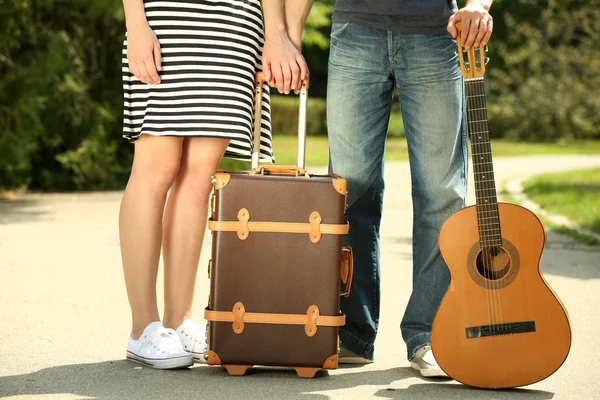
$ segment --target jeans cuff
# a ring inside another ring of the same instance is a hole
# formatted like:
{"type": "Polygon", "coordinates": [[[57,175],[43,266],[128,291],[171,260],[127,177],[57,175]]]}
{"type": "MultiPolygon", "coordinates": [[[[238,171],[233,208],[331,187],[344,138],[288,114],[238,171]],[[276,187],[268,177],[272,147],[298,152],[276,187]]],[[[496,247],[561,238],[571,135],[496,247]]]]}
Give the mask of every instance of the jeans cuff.
{"type": "Polygon", "coordinates": [[[368,343],[362,340],[356,336],[340,328],[339,331],[339,335],[342,347],[356,354],[369,360],[374,360],[374,344],[368,343]]]}
{"type": "Polygon", "coordinates": [[[428,345],[430,345],[431,341],[431,337],[430,333],[421,333],[414,336],[406,341],[407,349],[407,354],[408,360],[412,359],[419,348],[428,345]]]}

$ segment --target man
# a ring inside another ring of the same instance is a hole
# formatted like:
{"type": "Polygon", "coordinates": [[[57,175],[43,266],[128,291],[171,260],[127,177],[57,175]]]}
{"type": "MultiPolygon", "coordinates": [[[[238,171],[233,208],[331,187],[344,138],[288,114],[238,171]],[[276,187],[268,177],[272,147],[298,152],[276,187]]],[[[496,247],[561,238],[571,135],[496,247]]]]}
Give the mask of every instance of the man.
{"type": "Polygon", "coordinates": [[[351,297],[342,300],[342,310],[347,316],[347,324],[340,332],[342,347],[340,362],[370,362],[374,355],[374,343],[378,329],[380,299],[379,276],[379,234],[384,186],[383,175],[383,159],[394,86],[398,89],[410,159],[414,216],[413,227],[413,290],[401,324],[402,335],[407,346],[407,356],[413,368],[420,370],[423,376],[445,376],[435,360],[430,348],[430,333],[433,319],[449,283],[449,272],[441,256],[437,242],[441,225],[448,217],[465,205],[467,178],[467,154],[466,113],[462,78],[456,53],[456,22],[462,21],[462,37],[466,48],[486,44],[492,32],[492,19],[488,12],[493,0],[469,0],[464,8],[458,11],[455,0],[337,0],[334,10],[328,73],[327,109],[330,150],[330,171],[348,179],[348,205],[346,216],[351,228],[345,244],[353,246],[355,257],[355,274],[351,297]]]}

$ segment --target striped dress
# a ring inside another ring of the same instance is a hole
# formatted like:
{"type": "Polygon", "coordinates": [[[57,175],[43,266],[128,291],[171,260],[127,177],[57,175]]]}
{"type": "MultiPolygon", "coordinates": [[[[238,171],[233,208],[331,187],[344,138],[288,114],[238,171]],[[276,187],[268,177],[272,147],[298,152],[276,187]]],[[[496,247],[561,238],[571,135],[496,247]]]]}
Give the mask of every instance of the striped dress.
{"type": "MultiPolygon", "coordinates": [[[[160,43],[162,60],[161,83],[156,86],[148,85],[138,80],[129,70],[127,58],[127,39],[123,47],[124,114],[123,137],[133,142],[142,134],[161,136],[226,138],[231,140],[224,157],[250,161],[253,140],[253,85],[255,72],[262,69],[261,63],[264,32],[260,0],[144,0],[146,16],[160,43]]],[[[268,88],[265,84],[262,113],[261,160],[273,163],[268,88]]]]}

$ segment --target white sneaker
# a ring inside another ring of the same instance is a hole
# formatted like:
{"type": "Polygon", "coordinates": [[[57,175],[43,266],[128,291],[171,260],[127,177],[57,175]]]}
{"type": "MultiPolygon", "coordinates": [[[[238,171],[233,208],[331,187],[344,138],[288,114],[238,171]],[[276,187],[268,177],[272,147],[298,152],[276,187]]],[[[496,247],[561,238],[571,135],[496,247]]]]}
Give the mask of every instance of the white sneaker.
{"type": "Polygon", "coordinates": [[[427,345],[419,348],[410,362],[412,368],[420,371],[421,375],[425,377],[431,377],[448,378],[448,376],[439,366],[435,358],[431,349],[431,346],[427,345]]]}
{"type": "Polygon", "coordinates": [[[130,337],[128,343],[126,357],[131,360],[159,369],[168,369],[185,368],[193,365],[193,360],[189,353],[183,350],[179,338],[172,329],[164,328],[161,322],[156,321],[149,324],[137,341],[130,337]]]}
{"type": "Polygon", "coordinates": [[[206,363],[205,353],[206,347],[206,336],[205,329],[200,327],[191,319],[187,319],[175,330],[181,341],[183,350],[191,354],[195,362],[202,363],[206,363]]]}
{"type": "Polygon", "coordinates": [[[340,364],[369,364],[373,363],[373,360],[370,360],[358,355],[358,354],[352,352],[343,347],[340,347],[338,362],[340,364]]]}

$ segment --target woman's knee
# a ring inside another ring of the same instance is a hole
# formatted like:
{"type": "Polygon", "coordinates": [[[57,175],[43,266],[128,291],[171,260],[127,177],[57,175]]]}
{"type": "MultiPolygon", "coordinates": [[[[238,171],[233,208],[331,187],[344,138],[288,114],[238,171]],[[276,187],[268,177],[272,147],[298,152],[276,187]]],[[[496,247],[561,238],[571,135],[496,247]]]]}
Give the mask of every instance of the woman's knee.
{"type": "Polygon", "coordinates": [[[131,180],[135,182],[137,187],[141,186],[144,187],[152,194],[161,195],[165,195],[173,185],[180,169],[180,160],[171,160],[167,161],[163,160],[157,160],[156,162],[134,166],[131,176],[131,180]]]}
{"type": "Polygon", "coordinates": [[[184,192],[186,196],[199,203],[206,203],[212,191],[211,177],[218,167],[229,141],[225,139],[203,138],[191,138],[184,141],[181,169],[179,170],[175,185],[178,191],[184,192]]]}
{"type": "Polygon", "coordinates": [[[136,146],[131,178],[136,184],[144,187],[152,193],[159,195],[165,195],[174,183],[181,167],[181,153],[182,140],[177,138],[147,137],[143,134],[136,146]]]}
{"type": "Polygon", "coordinates": [[[208,200],[213,188],[211,181],[211,176],[215,172],[202,167],[197,167],[185,166],[180,169],[177,181],[181,188],[195,197],[199,201],[203,201],[208,200]]]}
{"type": "Polygon", "coordinates": [[[166,163],[155,169],[152,174],[152,185],[155,190],[166,193],[173,185],[177,177],[180,167],[179,162],[169,162],[171,163],[166,163]]]}

